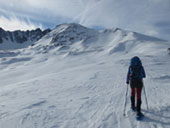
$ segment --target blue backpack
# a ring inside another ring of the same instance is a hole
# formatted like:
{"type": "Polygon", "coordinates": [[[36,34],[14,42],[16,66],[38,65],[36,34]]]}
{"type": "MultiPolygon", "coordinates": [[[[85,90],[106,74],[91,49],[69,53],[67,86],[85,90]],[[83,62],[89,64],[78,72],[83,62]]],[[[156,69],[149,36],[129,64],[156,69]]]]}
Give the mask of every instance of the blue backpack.
{"type": "Polygon", "coordinates": [[[140,58],[136,56],[132,58],[130,64],[130,76],[132,80],[135,79],[140,79],[141,77],[141,72],[142,64],[140,59],[138,59],[140,58]]]}

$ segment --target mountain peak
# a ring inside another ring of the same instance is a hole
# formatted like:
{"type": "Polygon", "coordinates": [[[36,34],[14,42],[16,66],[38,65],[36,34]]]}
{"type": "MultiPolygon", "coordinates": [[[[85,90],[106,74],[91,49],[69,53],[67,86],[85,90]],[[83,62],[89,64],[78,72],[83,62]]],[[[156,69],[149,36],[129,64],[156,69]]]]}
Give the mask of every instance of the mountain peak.
{"type": "Polygon", "coordinates": [[[60,24],[55,27],[56,28],[63,26],[67,27],[78,28],[76,27],[86,28],[86,27],[77,23],[62,23],[64,24],[60,24]]]}
{"type": "Polygon", "coordinates": [[[51,43],[57,43],[62,44],[68,42],[70,43],[75,41],[75,40],[77,41],[84,40],[91,36],[93,36],[96,32],[95,30],[85,27],[79,24],[74,23],[71,23],[67,24],[62,24],[58,25],[46,36],[44,37],[47,38],[52,38],[50,42],[51,43]]]}

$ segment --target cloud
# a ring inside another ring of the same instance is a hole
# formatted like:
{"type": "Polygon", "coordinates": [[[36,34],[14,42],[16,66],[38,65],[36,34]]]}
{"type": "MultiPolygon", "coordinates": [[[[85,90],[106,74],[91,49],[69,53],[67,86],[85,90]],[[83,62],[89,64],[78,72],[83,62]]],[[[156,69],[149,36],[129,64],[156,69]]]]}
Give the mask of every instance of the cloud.
{"type": "Polygon", "coordinates": [[[42,25],[36,25],[34,24],[28,20],[26,21],[18,19],[19,18],[13,17],[7,18],[3,16],[0,16],[0,27],[4,28],[3,29],[12,31],[17,30],[30,30],[38,28],[36,27],[42,28],[42,25]]]}
{"type": "Polygon", "coordinates": [[[155,25],[163,21],[166,22],[170,22],[170,1],[168,0],[163,0],[165,1],[159,0],[144,0],[140,1],[132,0],[99,0],[101,1],[97,1],[94,5],[92,2],[87,4],[89,4],[86,9],[79,18],[80,18],[80,23],[89,26],[101,25],[106,27],[107,28],[114,27],[118,27],[132,31],[134,31],[149,35],[167,39],[170,39],[168,33],[170,33],[170,29],[167,33],[167,29],[164,29],[166,25],[166,28],[170,28],[170,24],[160,25],[155,25]]]}
{"type": "Polygon", "coordinates": [[[29,19],[30,21],[34,21],[37,23],[43,23],[44,28],[45,27],[49,27],[47,26],[53,27],[58,24],[60,23],[67,22],[71,21],[74,22],[74,17],[75,17],[81,12],[84,10],[84,5],[81,5],[80,1],[78,0],[35,0],[7,0],[3,1],[0,1],[0,16],[2,16],[9,17],[9,18],[14,16],[20,19],[29,19]]]}
{"type": "MultiPolygon", "coordinates": [[[[37,24],[33,25],[34,26],[41,24],[45,27],[53,27],[58,24],[66,22],[76,22],[89,27],[97,26],[101,26],[107,28],[118,27],[132,31],[140,32],[140,33],[152,35],[160,37],[165,38],[169,37],[167,31],[170,32],[169,29],[165,31],[165,26],[158,24],[165,22],[170,22],[170,0],[5,0],[0,2],[0,11],[6,17],[10,17],[14,15],[18,19],[27,19],[32,22],[37,24]]],[[[170,28],[170,25],[166,23],[166,28],[170,28]]],[[[8,21],[13,21],[13,17],[8,21]]],[[[0,12],[1,17],[2,14],[0,12]]],[[[25,24],[29,24],[28,22],[25,24]]]]}
{"type": "MultiPolygon", "coordinates": [[[[79,0],[43,0],[6,0],[4,1],[0,1],[0,7],[7,11],[9,12],[7,13],[15,12],[15,15],[17,12],[17,15],[28,15],[31,17],[39,16],[36,18],[43,17],[63,17],[72,18],[80,12],[83,11],[83,5],[80,5],[80,4],[79,0]]],[[[49,20],[51,19],[47,19],[45,20],[49,20]]]]}

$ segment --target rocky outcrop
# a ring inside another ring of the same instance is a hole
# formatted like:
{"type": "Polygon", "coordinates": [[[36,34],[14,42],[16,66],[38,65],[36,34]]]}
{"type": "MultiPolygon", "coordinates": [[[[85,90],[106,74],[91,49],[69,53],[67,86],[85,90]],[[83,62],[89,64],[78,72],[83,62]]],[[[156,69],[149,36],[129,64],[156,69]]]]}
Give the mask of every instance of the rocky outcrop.
{"type": "Polygon", "coordinates": [[[85,41],[89,39],[95,35],[96,33],[97,32],[93,30],[85,27],[78,24],[70,23],[72,24],[64,24],[57,26],[56,27],[53,31],[57,33],[54,33],[52,39],[50,43],[52,44],[56,44],[58,46],[69,45],[75,42],[81,41],[85,41]]]}
{"type": "Polygon", "coordinates": [[[1,28],[0,29],[0,43],[2,43],[6,40],[7,41],[18,43],[23,43],[29,40],[29,41],[33,42],[37,41],[49,32],[52,30],[48,29],[47,29],[43,31],[42,30],[38,28],[39,29],[28,31],[30,30],[25,31],[21,31],[19,30],[11,32],[12,31],[6,31],[1,28]]]}

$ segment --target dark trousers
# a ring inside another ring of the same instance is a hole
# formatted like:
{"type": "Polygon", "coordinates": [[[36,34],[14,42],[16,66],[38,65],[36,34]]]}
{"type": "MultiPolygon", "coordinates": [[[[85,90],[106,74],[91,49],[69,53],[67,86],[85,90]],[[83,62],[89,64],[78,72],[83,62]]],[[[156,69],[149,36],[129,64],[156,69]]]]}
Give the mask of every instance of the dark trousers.
{"type": "Polygon", "coordinates": [[[136,94],[137,103],[136,107],[136,111],[140,113],[141,111],[141,105],[142,101],[141,100],[141,96],[142,88],[131,88],[131,106],[134,107],[135,107],[135,96],[136,94]]]}
{"type": "Polygon", "coordinates": [[[135,95],[136,97],[137,102],[136,109],[136,110],[139,114],[141,111],[141,102],[142,104],[141,95],[143,85],[142,80],[132,80],[130,84],[131,88],[131,106],[134,107],[135,107],[135,95]]]}

